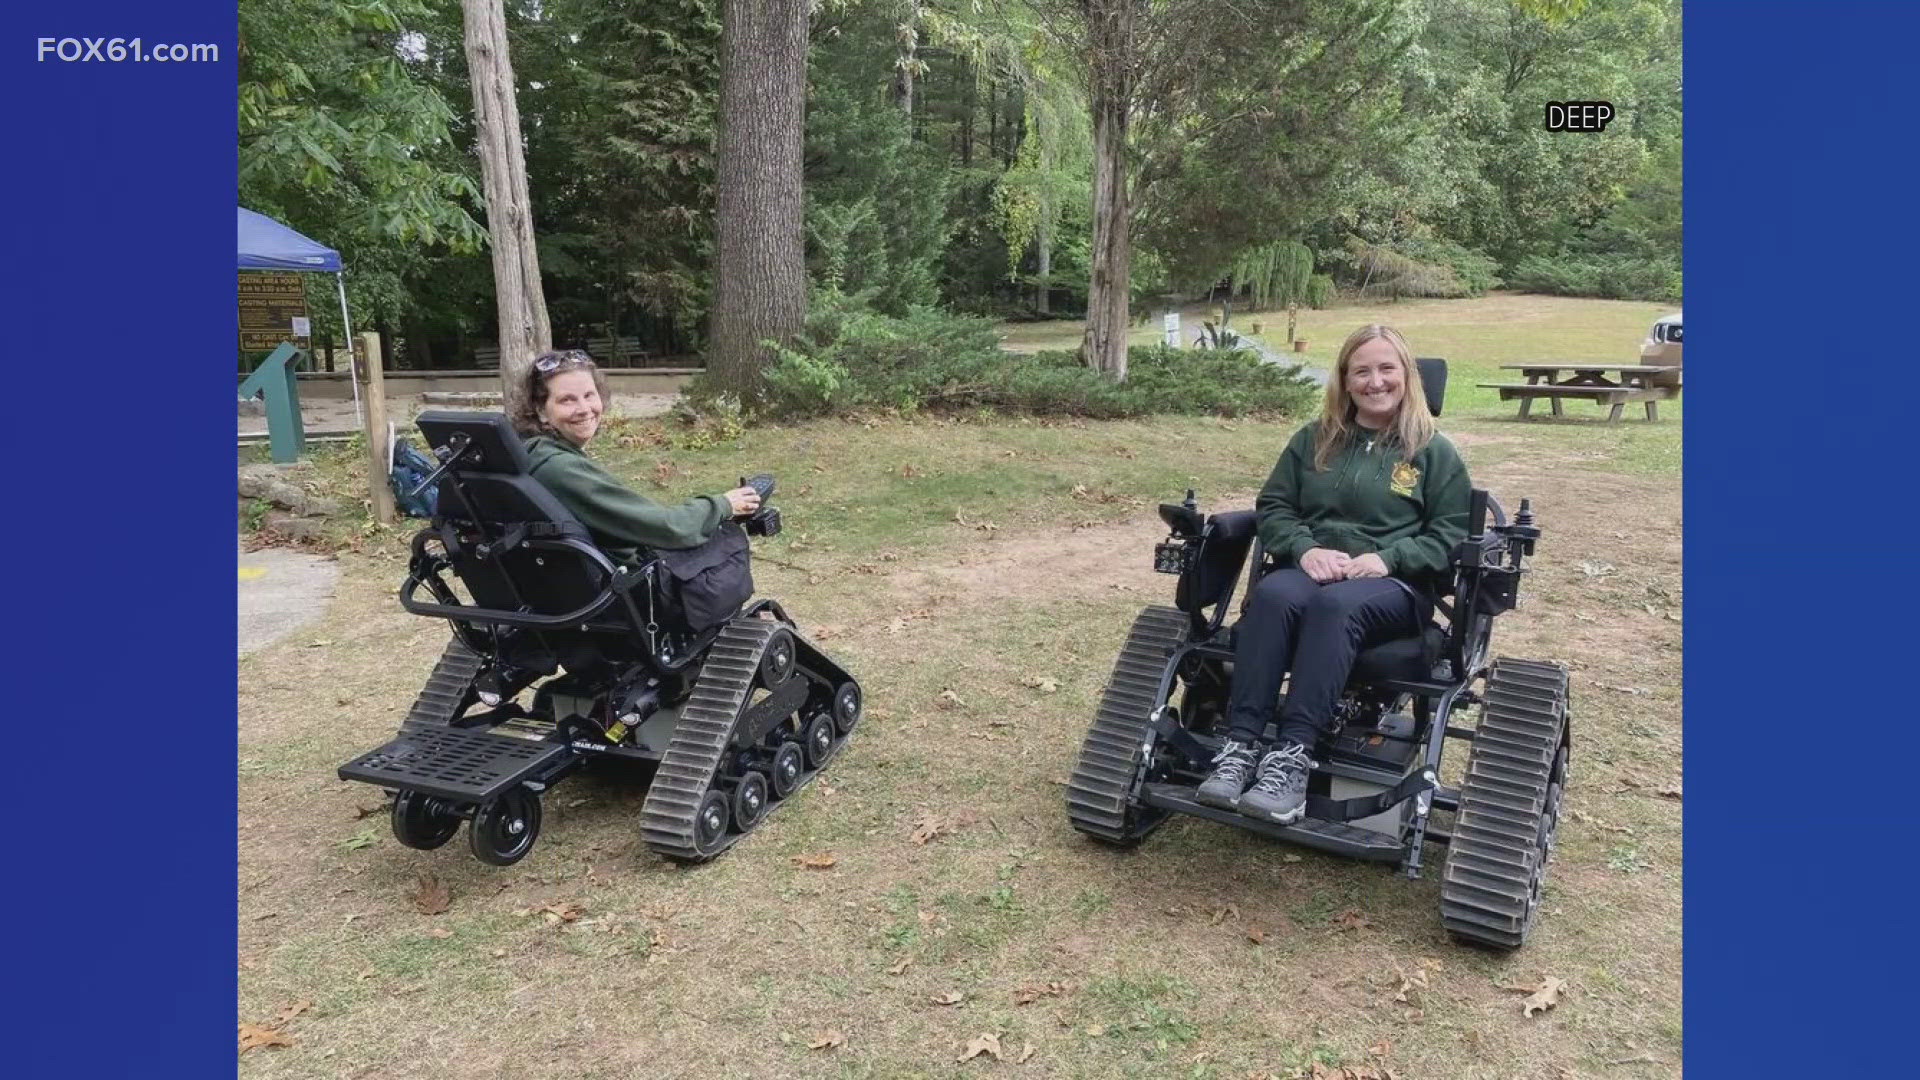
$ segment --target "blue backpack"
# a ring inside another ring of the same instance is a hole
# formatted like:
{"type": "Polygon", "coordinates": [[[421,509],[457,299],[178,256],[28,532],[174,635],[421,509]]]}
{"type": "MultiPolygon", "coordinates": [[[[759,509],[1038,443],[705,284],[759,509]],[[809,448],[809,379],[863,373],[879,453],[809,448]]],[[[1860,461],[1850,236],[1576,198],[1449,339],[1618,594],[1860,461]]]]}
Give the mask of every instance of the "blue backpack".
{"type": "Polygon", "coordinates": [[[392,443],[391,463],[389,479],[395,498],[396,508],[405,516],[419,518],[432,518],[437,511],[437,485],[414,492],[438,466],[438,462],[405,439],[394,437],[392,443]]]}

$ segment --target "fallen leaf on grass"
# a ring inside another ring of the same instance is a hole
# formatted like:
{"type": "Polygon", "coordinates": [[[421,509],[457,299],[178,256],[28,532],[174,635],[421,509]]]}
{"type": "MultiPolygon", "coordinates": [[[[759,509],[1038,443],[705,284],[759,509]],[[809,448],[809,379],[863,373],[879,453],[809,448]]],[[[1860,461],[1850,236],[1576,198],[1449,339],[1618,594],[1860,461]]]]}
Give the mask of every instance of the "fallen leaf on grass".
{"type": "Polygon", "coordinates": [[[289,1047],[293,1045],[293,1040],[283,1032],[270,1027],[243,1023],[239,1023],[238,1028],[239,1051],[243,1053],[256,1049],[289,1047]]]}
{"type": "Polygon", "coordinates": [[[427,932],[427,936],[437,939],[448,939],[454,936],[453,931],[443,927],[436,927],[431,929],[427,932]]]}
{"type": "Polygon", "coordinates": [[[331,646],[335,643],[330,639],[318,639],[308,643],[307,647],[312,648],[319,648],[331,646]]]}
{"type": "Polygon", "coordinates": [[[418,878],[415,888],[410,894],[410,899],[419,913],[426,915],[435,915],[445,912],[450,906],[451,896],[449,887],[435,875],[423,874],[418,878]]]}
{"type": "Polygon", "coordinates": [[[1237,907],[1231,902],[1222,907],[1215,909],[1210,917],[1210,924],[1217,925],[1229,918],[1237,918],[1239,914],[1237,907]]]}
{"type": "Polygon", "coordinates": [[[1545,975],[1536,983],[1520,985],[1500,984],[1499,988],[1514,992],[1527,993],[1528,997],[1522,1004],[1523,1016],[1530,1017],[1537,1013],[1542,1013],[1555,1007],[1568,986],[1564,981],[1551,975],[1545,975]]]}
{"type": "Polygon", "coordinates": [[[662,459],[658,461],[652,471],[651,482],[656,488],[664,488],[668,486],[669,481],[673,479],[677,472],[675,465],[670,461],[662,459]]]}
{"type": "Polygon", "coordinates": [[[820,1033],[807,1045],[810,1050],[830,1049],[847,1045],[846,1035],[836,1030],[829,1030],[820,1033]]]}
{"type": "Polygon", "coordinates": [[[1055,679],[1048,677],[1026,677],[1021,680],[1022,685],[1039,690],[1043,693],[1056,693],[1059,688],[1058,683],[1055,679]]]}
{"type": "Polygon", "coordinates": [[[1369,1054],[1378,1057],[1386,1057],[1390,1053],[1392,1046],[1391,1040],[1384,1039],[1379,1042],[1369,1047],[1368,1050],[1369,1054]]]}
{"type": "Polygon", "coordinates": [[[377,827],[369,827],[349,837],[339,841],[341,847],[347,850],[360,850],[371,846],[377,841],[377,827]]]}
{"type": "Polygon", "coordinates": [[[1297,863],[1303,861],[1303,857],[1297,854],[1291,853],[1283,853],[1281,857],[1282,861],[1286,863],[1297,863]]]}
{"type": "Polygon", "coordinates": [[[1031,1042],[1027,1042],[1015,1060],[1017,1064],[1023,1064],[1033,1057],[1036,1051],[1036,1047],[1031,1042]]]}
{"type": "Polygon", "coordinates": [[[965,703],[953,689],[943,689],[937,697],[937,701],[940,707],[949,709],[963,707],[965,703]]]}
{"type": "Polygon", "coordinates": [[[1337,932],[1344,932],[1368,928],[1373,925],[1362,913],[1355,909],[1348,909],[1335,916],[1333,922],[1337,932]]]}
{"type": "Polygon", "coordinates": [[[356,977],[356,981],[364,981],[375,978],[377,974],[376,970],[372,968],[367,968],[360,972],[356,977]]]}
{"type": "Polygon", "coordinates": [[[808,869],[821,870],[829,869],[837,864],[837,856],[827,853],[815,853],[796,856],[792,860],[797,866],[808,869]]]}
{"type": "Polygon", "coordinates": [[[1249,927],[1246,932],[1247,937],[1250,942],[1256,945],[1260,945],[1264,943],[1265,937],[1265,931],[1259,928],[1249,927]]]}
{"type": "Polygon", "coordinates": [[[295,1001],[278,1009],[269,1024],[274,1027],[280,1027],[311,1008],[313,1003],[309,1001],[295,1001]]]}
{"type": "Polygon", "coordinates": [[[917,477],[921,474],[912,464],[903,464],[898,471],[901,477],[909,479],[917,477]]]}
{"type": "Polygon", "coordinates": [[[1427,973],[1423,968],[1416,968],[1413,973],[1395,972],[1400,982],[1392,1000],[1398,1003],[1412,1005],[1417,1004],[1413,995],[1419,991],[1427,989],[1429,984],[1427,973]]]}
{"type": "Polygon", "coordinates": [[[556,901],[535,907],[516,910],[515,914],[523,917],[540,914],[549,925],[558,925],[562,923],[576,921],[586,910],[583,905],[570,901],[556,901]]]}
{"type": "Polygon", "coordinates": [[[1657,790],[1656,794],[1661,797],[1679,801],[1683,800],[1683,790],[1682,786],[1676,784],[1671,786],[1663,787],[1657,790]]]}
{"type": "Polygon", "coordinates": [[[1084,1033],[1088,1036],[1097,1037],[1103,1036],[1106,1032],[1106,1025],[1094,1024],[1096,1025],[1089,1025],[1084,1029],[1084,1033]]]}
{"type": "Polygon", "coordinates": [[[901,975],[907,970],[911,963],[911,959],[902,959],[887,969],[887,974],[895,976],[901,975]]]}
{"type": "Polygon", "coordinates": [[[1017,1006],[1029,1004],[1043,996],[1057,996],[1065,992],[1067,988],[1064,983],[1056,981],[1043,984],[1026,984],[1014,991],[1014,1001],[1017,1006]]]}
{"type": "Polygon", "coordinates": [[[951,818],[939,815],[927,815],[916,821],[911,837],[914,843],[923,845],[942,836],[951,835],[957,831],[959,823],[951,818]]]}
{"type": "Polygon", "coordinates": [[[963,513],[956,511],[953,519],[955,523],[981,531],[990,533],[999,529],[998,525],[989,521],[969,521],[963,513]]]}
{"type": "Polygon", "coordinates": [[[947,1006],[959,1004],[965,1000],[965,994],[961,992],[955,992],[951,991],[930,999],[933,1004],[947,1006]]]}
{"type": "Polygon", "coordinates": [[[998,1034],[985,1033],[978,1036],[968,1043],[964,1053],[956,1060],[963,1062],[986,1054],[996,1060],[1001,1059],[1001,1049],[998,1034]]]}
{"type": "Polygon", "coordinates": [[[382,812],[388,808],[384,805],[377,805],[372,807],[362,806],[356,806],[353,819],[357,821],[382,812]]]}

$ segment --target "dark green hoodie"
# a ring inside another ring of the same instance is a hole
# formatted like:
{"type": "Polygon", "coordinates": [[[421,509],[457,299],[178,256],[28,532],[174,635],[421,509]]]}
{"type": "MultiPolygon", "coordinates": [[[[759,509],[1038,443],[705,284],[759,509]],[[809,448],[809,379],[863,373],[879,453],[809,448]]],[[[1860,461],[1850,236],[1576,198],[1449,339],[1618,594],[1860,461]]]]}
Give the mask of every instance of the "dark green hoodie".
{"type": "Polygon", "coordinates": [[[1286,565],[1297,565],[1303,553],[1318,546],[1355,555],[1378,553],[1392,575],[1422,588],[1441,588],[1450,580],[1450,550],[1466,536],[1470,496],[1468,473],[1453,444],[1439,433],[1408,462],[1398,446],[1358,427],[1342,446],[1335,446],[1326,471],[1313,470],[1314,439],[1320,422],[1316,420],[1296,431],[1256,500],[1261,546],[1286,565]]]}
{"type": "Polygon", "coordinates": [[[640,547],[671,549],[693,547],[703,542],[731,513],[731,505],[724,495],[701,495],[677,506],[664,506],[633,492],[567,440],[541,434],[526,439],[531,475],[543,483],[587,528],[599,546],[618,563],[634,560],[640,547]]]}

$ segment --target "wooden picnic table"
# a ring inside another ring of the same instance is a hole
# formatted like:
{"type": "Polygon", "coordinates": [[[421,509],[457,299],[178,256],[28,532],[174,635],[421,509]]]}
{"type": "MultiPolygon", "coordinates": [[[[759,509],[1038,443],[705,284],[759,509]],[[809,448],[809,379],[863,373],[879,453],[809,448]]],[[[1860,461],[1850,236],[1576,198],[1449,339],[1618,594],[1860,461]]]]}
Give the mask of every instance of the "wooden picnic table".
{"type": "Polygon", "coordinates": [[[1519,418],[1527,418],[1534,399],[1547,398],[1555,417],[1563,416],[1562,401],[1568,397],[1588,399],[1611,406],[1607,423],[1620,421],[1625,403],[1644,402],[1648,421],[1658,420],[1657,401],[1677,397],[1680,386],[1670,381],[1681,370],[1674,366],[1577,362],[1531,362],[1501,365],[1501,370],[1519,371],[1526,376],[1526,383],[1495,383],[1478,385],[1498,390],[1502,401],[1519,399],[1519,418]]]}

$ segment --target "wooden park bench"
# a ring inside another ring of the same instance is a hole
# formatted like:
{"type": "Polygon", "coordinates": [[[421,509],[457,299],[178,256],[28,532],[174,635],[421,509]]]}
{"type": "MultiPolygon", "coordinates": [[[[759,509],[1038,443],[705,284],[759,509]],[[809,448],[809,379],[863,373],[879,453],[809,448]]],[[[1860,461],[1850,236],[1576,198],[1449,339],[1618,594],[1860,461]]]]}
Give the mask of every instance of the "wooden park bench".
{"type": "Polygon", "coordinates": [[[1535,398],[1548,399],[1554,417],[1563,417],[1562,401],[1569,398],[1588,399],[1610,407],[1607,423],[1620,421],[1625,403],[1644,402],[1648,421],[1658,420],[1657,401],[1678,397],[1679,387],[1673,380],[1678,374],[1679,368],[1653,365],[1607,365],[1584,362],[1561,363],[1528,363],[1501,365],[1501,370],[1522,371],[1527,382],[1479,384],[1482,388],[1498,389],[1502,401],[1519,399],[1519,418],[1527,418],[1535,398]]]}

